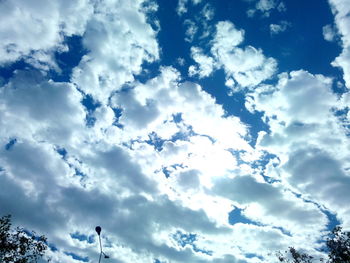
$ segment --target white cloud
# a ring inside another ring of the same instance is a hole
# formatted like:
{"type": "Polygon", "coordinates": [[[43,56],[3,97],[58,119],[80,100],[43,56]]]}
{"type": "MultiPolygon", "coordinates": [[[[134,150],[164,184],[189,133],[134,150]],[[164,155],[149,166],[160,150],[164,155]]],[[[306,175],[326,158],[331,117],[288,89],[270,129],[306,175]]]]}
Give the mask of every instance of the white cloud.
{"type": "Polygon", "coordinates": [[[1,64],[15,61],[22,58],[33,57],[37,60],[45,62],[47,60],[51,61],[49,53],[59,46],[62,42],[64,36],[79,35],[84,34],[85,24],[92,14],[93,8],[89,1],[85,0],[80,0],[73,3],[70,1],[37,1],[16,0],[12,1],[1,1],[0,6],[0,14],[2,18],[2,22],[0,26],[0,37],[1,41],[0,48],[0,62],[1,64]],[[39,58],[44,55],[44,58],[39,58]]]}
{"type": "MultiPolygon", "coordinates": [[[[215,104],[215,100],[208,94],[203,91],[199,85],[189,82],[179,83],[179,73],[172,68],[163,68],[160,76],[150,80],[145,84],[139,84],[133,89],[117,93],[112,97],[113,107],[122,107],[123,113],[119,122],[125,126],[124,131],[128,130],[127,135],[131,136],[135,136],[135,132],[142,138],[148,138],[148,134],[154,130],[158,130],[164,123],[173,121],[173,115],[180,113],[183,124],[190,125],[195,133],[212,137],[218,142],[228,147],[237,148],[243,147],[247,149],[247,143],[239,136],[244,136],[246,133],[245,127],[239,122],[238,118],[230,117],[224,118],[225,113],[221,106],[215,104]],[[223,127],[218,130],[217,127],[223,127]]],[[[180,126],[177,130],[180,131],[180,126]]]]}
{"type": "Polygon", "coordinates": [[[181,16],[186,13],[187,13],[188,9],[187,6],[190,1],[193,5],[197,5],[203,1],[201,0],[178,0],[178,4],[176,10],[177,14],[180,16],[181,16]]]}
{"type": "Polygon", "coordinates": [[[192,42],[193,41],[196,34],[198,30],[198,28],[194,22],[188,19],[187,18],[184,22],[185,28],[186,26],[185,37],[185,41],[190,42],[192,42]]]}
{"type": "MultiPolygon", "coordinates": [[[[191,17],[186,19],[185,19],[183,23],[185,27],[185,41],[189,42],[193,42],[195,40],[202,40],[208,37],[212,33],[213,27],[210,21],[214,18],[215,12],[214,8],[210,3],[206,3],[200,7],[200,11],[194,13],[194,15],[191,14],[186,17],[191,17]]],[[[180,17],[187,12],[187,6],[190,1],[194,7],[202,2],[201,0],[191,0],[193,1],[185,0],[179,0],[177,8],[177,12],[180,17]]]]}
{"type": "MultiPolygon", "coordinates": [[[[196,85],[192,83],[178,84],[178,73],[170,68],[163,68],[162,74],[146,83],[137,85],[132,89],[125,91],[136,102],[145,107],[149,107],[151,98],[159,110],[153,119],[147,120],[145,124],[139,125],[138,116],[148,110],[140,109],[140,113],[121,120],[126,134],[131,137],[144,138],[153,131],[157,133],[161,124],[172,123],[172,115],[177,112],[182,114],[180,123],[167,124],[167,129],[175,128],[172,132],[160,138],[167,140],[174,134],[181,132],[186,139],[179,139],[174,142],[168,140],[157,153],[153,153],[153,147],[141,142],[132,144],[134,157],[143,169],[149,171],[159,171],[163,168],[167,169],[170,177],[166,180],[161,180],[157,182],[163,185],[160,190],[192,209],[203,209],[209,216],[222,224],[228,224],[221,218],[230,211],[231,207],[224,205],[226,201],[221,200],[211,207],[207,205],[215,200],[216,195],[211,196],[203,195],[206,188],[219,187],[216,177],[222,180],[229,172],[243,173],[243,166],[239,166],[229,151],[223,150],[228,148],[241,149],[252,152],[247,145],[237,143],[237,137],[230,142],[233,134],[238,133],[229,124],[230,118],[223,118],[221,109],[214,105],[213,100],[196,85]],[[189,135],[187,124],[191,124],[193,131],[198,134],[210,136],[214,141],[205,136],[195,135],[189,135]],[[221,220],[214,215],[219,213],[221,220]],[[203,207],[203,198],[207,201],[203,207]]],[[[236,205],[245,206],[246,216],[269,226],[279,226],[292,233],[294,242],[305,245],[310,241],[311,235],[316,247],[316,241],[327,223],[326,217],[320,211],[318,207],[294,196],[290,191],[280,185],[275,186],[249,179],[252,190],[246,189],[240,179],[236,178],[232,182],[238,182],[236,186],[239,191],[227,191],[217,190],[217,193],[236,205]],[[309,223],[309,238],[306,238],[304,229],[300,229],[300,224],[304,224],[309,223]],[[289,207],[284,212],[275,207],[289,207]],[[248,190],[255,194],[245,195],[248,190]]],[[[306,95],[296,90],[300,85],[300,79],[305,78],[310,89],[321,89],[321,96],[331,96],[327,91],[330,84],[329,80],[320,76],[314,77],[304,72],[291,73],[293,80],[288,83],[288,76],[282,75],[280,85],[289,92],[285,98],[289,98],[295,91],[295,101],[306,95]]],[[[246,244],[242,250],[258,252],[261,247],[246,244]]],[[[121,106],[126,115],[130,109],[134,108],[133,103],[126,103],[121,106]]],[[[304,114],[313,107],[300,109],[297,119],[303,118],[304,114]]],[[[209,241],[218,242],[219,236],[204,236],[209,241]]],[[[323,102],[314,102],[317,110],[324,107],[323,102]]],[[[223,255],[226,251],[224,245],[220,243],[221,248],[217,248],[223,255]]],[[[126,95],[116,93],[114,102],[126,95]]],[[[294,106],[287,104],[286,111],[295,110],[294,106]]],[[[269,249],[278,249],[277,245],[269,244],[269,249]]],[[[231,181],[227,180],[221,185],[230,186],[231,181]]],[[[306,94],[314,93],[305,89],[306,94]]],[[[327,114],[326,110],[319,114],[327,114]]],[[[158,176],[164,176],[160,171],[158,176]]]]}
{"type": "Polygon", "coordinates": [[[189,75],[192,76],[197,75],[201,78],[210,76],[213,71],[215,66],[214,64],[214,60],[212,57],[204,55],[202,50],[201,49],[196,47],[192,47],[191,50],[191,55],[193,59],[198,65],[199,66],[193,66],[193,65],[189,67],[189,75]]]}
{"type": "Polygon", "coordinates": [[[227,78],[225,82],[225,85],[233,90],[235,89],[235,81],[231,78],[227,78]]]}
{"type": "Polygon", "coordinates": [[[350,46],[346,47],[344,47],[341,54],[332,62],[332,65],[336,67],[340,67],[341,68],[343,72],[343,76],[345,83],[346,86],[349,90],[350,86],[350,65],[349,61],[350,57],[350,46]]]}
{"type": "MultiPolygon", "coordinates": [[[[257,222],[277,227],[281,227],[291,232],[292,235],[300,238],[304,236],[305,231],[309,231],[308,235],[309,242],[312,235],[314,243],[318,241],[318,233],[324,229],[327,223],[327,217],[313,204],[307,203],[296,197],[290,192],[286,191],[282,184],[270,184],[263,182],[259,182],[251,176],[239,176],[232,179],[226,178],[218,178],[213,189],[216,194],[221,195],[231,200],[240,206],[245,206],[245,216],[257,222]],[[301,224],[308,227],[300,229],[301,224]]],[[[304,238],[303,242],[307,242],[308,240],[304,238]]]]}
{"type": "Polygon", "coordinates": [[[264,12],[264,11],[268,11],[276,7],[276,2],[273,0],[259,0],[256,5],[256,8],[261,11],[264,12]]]}
{"type": "Polygon", "coordinates": [[[342,35],[342,39],[345,46],[349,46],[350,42],[349,36],[350,32],[349,26],[350,20],[348,16],[350,12],[350,8],[348,4],[348,1],[344,0],[330,0],[329,2],[331,6],[333,12],[335,16],[335,22],[340,34],[342,35]]]}
{"type": "Polygon", "coordinates": [[[238,30],[231,22],[227,21],[222,21],[216,24],[216,31],[215,36],[213,40],[213,47],[215,50],[222,49],[226,50],[231,49],[237,46],[243,42],[244,38],[244,30],[238,30]]]}
{"type": "Polygon", "coordinates": [[[286,21],[281,21],[280,24],[270,24],[270,31],[271,35],[273,35],[278,34],[287,30],[291,25],[292,24],[286,21]]]}
{"type": "Polygon", "coordinates": [[[14,181],[22,188],[26,196],[34,199],[47,191],[47,187],[52,186],[60,180],[70,180],[72,177],[72,172],[67,164],[63,162],[52,146],[48,144],[42,144],[38,145],[30,141],[25,140],[17,142],[10,150],[3,149],[2,147],[1,152],[2,157],[1,162],[1,166],[11,178],[14,181]],[[38,165],[39,159],[44,165],[38,165]],[[43,178],[42,176],[46,174],[43,178]]]}
{"type": "Polygon", "coordinates": [[[279,12],[283,12],[287,11],[287,9],[285,3],[282,1],[278,4],[277,9],[279,12]]]}
{"type": "Polygon", "coordinates": [[[272,10],[277,9],[277,11],[282,12],[286,11],[286,7],[283,1],[277,2],[279,1],[273,0],[258,0],[255,5],[255,7],[248,10],[247,13],[248,17],[253,17],[257,11],[261,12],[264,17],[269,17],[272,10]]]}
{"type": "MultiPolygon", "coordinates": [[[[239,47],[242,43],[244,39],[244,31],[236,29],[232,23],[228,21],[222,21],[216,24],[216,31],[213,39],[211,42],[211,56],[206,55],[199,49],[193,46],[191,54],[198,66],[190,66],[189,73],[191,76],[198,74],[200,78],[209,76],[214,69],[224,68],[226,75],[226,79],[232,79],[238,84],[234,89],[249,88],[257,85],[263,81],[270,78],[275,73],[277,65],[276,61],[272,58],[267,58],[263,55],[262,50],[249,46],[243,48],[239,47]]],[[[227,82],[231,86],[232,83],[227,82]]]]}
{"type": "Polygon", "coordinates": [[[259,146],[278,156],[280,162],[277,170],[277,179],[281,179],[287,182],[306,198],[313,200],[337,214],[338,218],[342,220],[345,226],[349,226],[349,211],[344,204],[348,198],[342,194],[349,183],[347,167],[350,165],[348,144],[349,140],[342,125],[348,120],[341,120],[335,116],[334,111],[346,107],[331,88],[332,80],[321,75],[313,75],[304,71],[296,71],[289,74],[282,74],[276,87],[267,86],[257,89],[250,102],[257,110],[265,112],[265,117],[270,127],[270,133],[261,133],[258,142],[259,146]]]}
{"type": "Polygon", "coordinates": [[[342,221],[345,227],[349,227],[350,223],[349,219],[350,211],[345,204],[349,201],[346,194],[350,184],[349,175],[345,169],[344,164],[338,159],[330,153],[322,149],[309,147],[305,148],[301,147],[292,153],[288,161],[283,168],[287,173],[291,174],[289,181],[292,185],[296,186],[299,190],[306,193],[319,202],[337,213],[337,214],[342,221]]]}
{"type": "Polygon", "coordinates": [[[84,46],[89,50],[88,54],[84,56],[78,67],[74,69],[72,80],[81,89],[88,94],[90,94],[96,99],[105,103],[112,92],[121,88],[123,84],[134,81],[133,75],[141,72],[141,66],[144,61],[150,62],[158,59],[158,44],[156,40],[156,33],[146,21],[146,15],[142,10],[142,1],[124,2],[110,1],[108,2],[102,2],[96,9],[94,17],[88,22],[83,40],[84,46]]]}
{"type": "Polygon", "coordinates": [[[207,20],[212,20],[215,14],[213,7],[208,3],[203,7],[203,8],[201,12],[202,16],[207,20]]]}
{"type": "Polygon", "coordinates": [[[175,175],[177,181],[181,188],[185,189],[192,188],[198,188],[200,185],[200,179],[199,181],[200,172],[197,170],[189,170],[185,171],[182,171],[178,174],[175,175]]]}
{"type": "Polygon", "coordinates": [[[335,29],[331,26],[333,25],[327,25],[322,28],[323,36],[326,41],[330,41],[331,42],[335,40],[336,34],[335,29]]]}
{"type": "Polygon", "coordinates": [[[17,71],[11,81],[0,90],[0,100],[2,110],[0,116],[0,128],[1,134],[5,135],[9,138],[14,138],[18,137],[22,138],[49,141],[55,144],[67,147],[71,144],[76,143],[76,139],[83,139],[85,134],[81,131],[85,128],[85,118],[86,114],[83,107],[80,103],[82,96],[71,83],[56,83],[52,81],[47,81],[41,72],[27,70],[29,71],[17,71]]]}
{"type": "Polygon", "coordinates": [[[186,5],[188,1],[189,0],[179,0],[178,3],[177,9],[176,10],[178,15],[180,16],[187,12],[187,8],[186,5]]]}
{"type": "Polygon", "coordinates": [[[184,66],[186,62],[184,58],[180,57],[178,58],[177,59],[177,64],[181,66],[184,66]]]}
{"type": "Polygon", "coordinates": [[[220,62],[224,68],[227,75],[232,76],[241,87],[250,87],[255,86],[267,79],[271,77],[274,73],[276,69],[276,63],[274,59],[264,57],[261,50],[258,50],[253,47],[249,46],[244,49],[226,50],[215,50],[216,54],[215,55],[220,62]]]}
{"type": "Polygon", "coordinates": [[[209,262],[224,258],[230,248],[217,252],[210,256],[168,242],[170,236],[180,230],[190,233],[196,233],[211,241],[208,249],[214,246],[218,234],[225,235],[231,231],[227,224],[227,213],[231,210],[230,206],[215,202],[215,198],[204,195],[203,185],[211,186],[212,178],[220,176],[237,167],[236,159],[227,149],[251,152],[252,148],[242,139],[246,134],[246,127],[235,117],[226,117],[222,107],[196,84],[187,82],[181,84],[178,72],[171,68],[163,68],[161,74],[143,84],[135,83],[128,89],[114,94],[110,105],[102,104],[91,114],[96,120],[91,128],[85,125],[86,111],[81,103],[82,95],[73,84],[47,81],[42,73],[34,71],[18,71],[1,90],[1,168],[0,181],[8,189],[0,194],[1,202],[7,205],[1,207],[1,213],[12,213],[17,222],[47,235],[49,239],[59,250],[50,253],[54,262],[59,262],[66,258],[68,262],[77,262],[62,253],[73,251],[79,255],[94,258],[96,241],[91,244],[73,242],[68,234],[76,232],[94,235],[92,227],[100,223],[109,239],[102,240],[106,246],[106,253],[123,261],[133,258],[134,262],[146,262],[155,257],[181,262],[209,262]],[[145,142],[153,132],[166,141],[160,151],[145,142]],[[118,121],[124,128],[113,126],[116,118],[111,107],[119,107],[122,111],[118,121]],[[167,180],[161,171],[163,167],[169,169],[171,178],[167,180]],[[176,123],[173,119],[175,114],[181,114],[181,118],[176,123]],[[12,146],[6,146],[13,137],[17,140],[12,146]],[[190,193],[194,195],[191,202],[186,201],[190,193]],[[45,217],[45,223],[39,218],[37,214],[45,217]],[[35,210],[31,217],[24,216],[35,210]],[[171,171],[172,165],[180,165],[171,171]],[[167,238],[160,239],[162,232],[167,238]],[[207,198],[208,202],[202,203],[203,198],[207,198]],[[12,202],[21,202],[20,207],[12,202]],[[179,136],[174,142],[170,139],[179,136]]]}
{"type": "Polygon", "coordinates": [[[261,82],[271,77],[274,73],[276,69],[276,61],[272,58],[267,58],[263,55],[262,51],[250,46],[244,48],[236,47],[243,41],[244,31],[236,29],[232,23],[225,21],[227,22],[219,22],[216,27],[216,32],[211,50],[211,51],[219,66],[224,68],[227,77],[231,77],[242,87],[250,87],[258,85],[261,82]]]}
{"type": "Polygon", "coordinates": [[[327,122],[328,117],[332,115],[331,108],[337,104],[337,96],[332,92],[331,88],[332,80],[321,75],[313,75],[305,71],[301,70],[292,72],[289,75],[284,73],[279,76],[279,82],[276,87],[268,86],[262,86],[257,89],[257,96],[255,97],[256,109],[262,111],[268,112],[269,114],[277,116],[279,120],[284,122],[286,126],[292,123],[306,123],[310,124],[327,122]]]}
{"type": "Polygon", "coordinates": [[[350,11],[349,2],[346,0],[329,0],[333,12],[335,16],[335,23],[337,27],[338,31],[341,36],[341,38],[343,49],[342,53],[338,56],[332,64],[334,66],[342,68],[344,76],[344,78],[347,88],[350,88],[350,65],[349,61],[350,53],[350,20],[349,15],[350,11]]]}

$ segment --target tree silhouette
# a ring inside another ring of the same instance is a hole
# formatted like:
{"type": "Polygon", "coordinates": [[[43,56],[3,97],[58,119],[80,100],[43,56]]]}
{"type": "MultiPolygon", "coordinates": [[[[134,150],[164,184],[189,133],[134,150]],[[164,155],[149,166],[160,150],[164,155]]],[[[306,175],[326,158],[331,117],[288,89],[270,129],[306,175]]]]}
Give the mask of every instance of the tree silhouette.
{"type": "Polygon", "coordinates": [[[277,251],[277,256],[280,262],[291,263],[312,263],[313,261],[313,257],[305,253],[298,252],[295,248],[291,247],[289,247],[289,250],[288,250],[283,253],[279,251],[278,253],[277,251]],[[288,255],[289,253],[289,257],[288,255]]]}
{"type": "Polygon", "coordinates": [[[37,236],[35,232],[30,232],[18,227],[14,229],[11,229],[11,216],[7,215],[0,218],[0,263],[33,263],[43,256],[47,248],[45,236],[37,236]]]}
{"type": "MultiPolygon", "coordinates": [[[[318,262],[333,263],[350,263],[350,232],[343,231],[341,227],[337,225],[333,230],[326,242],[326,248],[325,250],[328,254],[328,259],[324,259],[322,258],[318,260],[318,262]]],[[[282,252],[277,252],[276,255],[280,262],[291,263],[312,263],[317,262],[313,257],[305,253],[301,253],[294,248],[290,246],[288,251],[282,252]]]]}
{"type": "Polygon", "coordinates": [[[350,232],[344,232],[340,226],[336,226],[332,232],[331,236],[327,241],[326,243],[329,250],[329,252],[328,256],[330,261],[328,262],[337,263],[346,263],[350,262],[350,232]]]}

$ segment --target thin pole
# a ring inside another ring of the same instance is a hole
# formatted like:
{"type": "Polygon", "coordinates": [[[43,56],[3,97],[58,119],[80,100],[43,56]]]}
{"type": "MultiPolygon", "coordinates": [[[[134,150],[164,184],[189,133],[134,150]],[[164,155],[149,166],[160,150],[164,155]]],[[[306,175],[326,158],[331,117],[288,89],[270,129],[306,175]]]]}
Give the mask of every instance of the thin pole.
{"type": "Polygon", "coordinates": [[[99,237],[100,250],[99,263],[101,262],[102,252],[103,254],[102,249],[101,239],[100,235],[98,235],[99,237]]]}
{"type": "Polygon", "coordinates": [[[106,255],[102,250],[102,245],[101,238],[100,234],[102,229],[101,228],[100,226],[96,226],[96,228],[95,229],[99,237],[100,253],[99,257],[99,261],[98,262],[100,263],[101,262],[102,254],[105,256],[103,257],[107,259],[110,257],[106,255]]]}

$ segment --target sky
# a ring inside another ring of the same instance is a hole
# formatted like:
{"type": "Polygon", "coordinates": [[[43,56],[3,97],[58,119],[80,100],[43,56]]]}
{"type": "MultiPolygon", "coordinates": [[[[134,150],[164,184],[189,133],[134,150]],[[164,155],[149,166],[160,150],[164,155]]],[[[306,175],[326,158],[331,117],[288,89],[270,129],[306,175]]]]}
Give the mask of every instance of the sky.
{"type": "Polygon", "coordinates": [[[46,255],[54,263],[96,262],[100,253],[95,226],[102,226],[101,236],[104,251],[110,258],[102,262],[131,263],[247,263],[278,262],[274,252],[293,246],[318,258],[324,256],[322,250],[329,231],[338,224],[350,230],[350,111],[350,0],[224,0],[132,0],[2,0],[0,7],[0,215],[12,214],[14,224],[47,236],[49,248],[46,255]]]}

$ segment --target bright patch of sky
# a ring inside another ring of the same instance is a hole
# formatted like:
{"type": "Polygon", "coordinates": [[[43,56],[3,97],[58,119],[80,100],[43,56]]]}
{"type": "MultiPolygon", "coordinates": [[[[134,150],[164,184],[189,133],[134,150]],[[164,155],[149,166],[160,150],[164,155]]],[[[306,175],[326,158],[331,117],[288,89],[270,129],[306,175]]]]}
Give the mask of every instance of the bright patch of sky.
{"type": "Polygon", "coordinates": [[[255,263],[276,262],[273,252],[293,246],[316,256],[320,256],[321,241],[337,222],[350,229],[350,153],[349,145],[350,65],[350,0],[238,0],[234,1],[188,0],[165,1],[145,0],[130,1],[112,0],[47,1],[41,0],[0,0],[1,25],[0,30],[0,215],[13,214],[14,223],[47,236],[51,247],[48,256],[52,262],[95,262],[99,252],[98,239],[93,231],[96,225],[101,225],[104,250],[112,262],[219,262],[255,263]]]}

